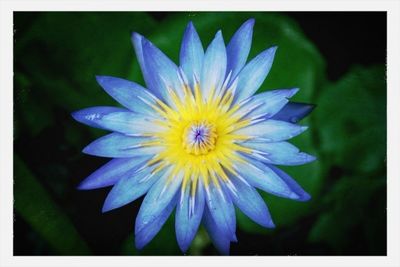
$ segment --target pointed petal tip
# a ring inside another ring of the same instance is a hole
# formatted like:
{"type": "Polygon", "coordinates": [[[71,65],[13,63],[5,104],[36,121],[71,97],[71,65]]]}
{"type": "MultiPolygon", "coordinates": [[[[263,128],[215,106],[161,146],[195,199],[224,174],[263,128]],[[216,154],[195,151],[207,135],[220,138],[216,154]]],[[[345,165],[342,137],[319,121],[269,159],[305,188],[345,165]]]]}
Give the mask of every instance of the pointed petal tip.
{"type": "Polygon", "coordinates": [[[142,250],[144,248],[145,244],[138,239],[140,238],[135,238],[135,248],[138,250],[142,250]]]}
{"type": "Polygon", "coordinates": [[[180,249],[182,252],[183,253],[185,254],[189,248],[190,244],[187,244],[187,242],[178,241],[178,245],[180,249]]]}
{"type": "Polygon", "coordinates": [[[238,31],[240,30],[244,30],[244,29],[248,30],[252,30],[253,27],[255,23],[255,19],[254,18],[250,18],[248,19],[241,24],[241,26],[240,26],[238,31]]]}
{"type": "Polygon", "coordinates": [[[79,121],[78,118],[79,116],[78,111],[73,111],[75,112],[71,112],[70,114],[73,119],[77,121],[79,121]]]}
{"type": "Polygon", "coordinates": [[[81,123],[85,123],[86,117],[88,112],[85,111],[91,108],[83,108],[85,109],[78,110],[71,113],[72,118],[77,121],[81,123]]]}
{"type": "Polygon", "coordinates": [[[141,47],[142,45],[142,41],[144,38],[142,35],[136,32],[131,32],[131,41],[136,51],[137,47],[141,47]]]}
{"type": "MultiPolygon", "coordinates": [[[[107,187],[113,185],[111,184],[104,183],[104,181],[98,182],[100,181],[96,180],[96,176],[98,175],[98,170],[96,171],[87,177],[76,186],[76,189],[79,190],[92,190],[107,187]]],[[[102,169],[101,167],[100,169],[102,169]]]]}
{"type": "Polygon", "coordinates": [[[264,53],[264,56],[270,57],[274,58],[277,50],[278,48],[278,46],[273,46],[265,50],[261,53],[264,53]]]}
{"type": "MultiPolygon", "coordinates": [[[[87,118],[86,118],[88,114],[87,114],[86,110],[91,108],[87,108],[72,112],[71,115],[73,119],[81,123],[86,124],[87,118]]],[[[91,121],[94,122],[93,118],[91,121]]]]}
{"type": "Polygon", "coordinates": [[[304,202],[311,200],[311,195],[306,192],[305,193],[303,196],[300,196],[302,197],[298,200],[304,202]]]}
{"type": "Polygon", "coordinates": [[[185,29],[185,34],[189,34],[191,35],[193,34],[198,35],[194,24],[193,21],[189,21],[185,29]]]}
{"type": "Polygon", "coordinates": [[[262,224],[263,227],[268,228],[276,228],[276,226],[272,219],[268,219],[270,220],[266,220],[264,224],[262,224]]]}
{"type": "Polygon", "coordinates": [[[131,32],[131,38],[135,39],[140,38],[144,37],[140,34],[136,32],[131,32]]]}
{"type": "Polygon", "coordinates": [[[273,46],[269,48],[268,48],[263,51],[258,55],[257,54],[256,58],[264,60],[268,60],[272,59],[272,62],[275,56],[276,51],[278,47],[277,46],[273,46]]]}
{"type": "Polygon", "coordinates": [[[299,121],[310,114],[317,106],[316,104],[304,104],[307,105],[307,109],[303,110],[303,115],[302,113],[300,118],[295,117],[294,119],[297,123],[299,121]]]}
{"type": "Polygon", "coordinates": [[[82,149],[82,153],[93,156],[98,156],[97,152],[96,154],[95,146],[91,145],[94,143],[92,142],[82,149]]]}
{"type": "Polygon", "coordinates": [[[218,30],[216,34],[215,33],[215,38],[222,38],[223,40],[222,30],[218,30]]]}
{"type": "Polygon", "coordinates": [[[308,153],[303,153],[304,155],[304,161],[307,163],[309,163],[314,161],[318,158],[312,155],[306,154],[308,153]]]}
{"type": "Polygon", "coordinates": [[[86,154],[90,154],[90,144],[86,146],[82,149],[82,151],[81,152],[86,154]]]}
{"type": "Polygon", "coordinates": [[[306,202],[310,200],[311,199],[311,195],[305,191],[303,190],[304,191],[300,193],[302,194],[299,194],[297,199],[293,199],[299,202],[306,202]]]}
{"type": "Polygon", "coordinates": [[[294,96],[296,93],[297,95],[297,92],[301,89],[299,88],[293,88],[289,90],[289,93],[288,98],[290,98],[294,96]]]}
{"type": "Polygon", "coordinates": [[[91,190],[90,186],[88,186],[87,182],[84,182],[87,180],[83,180],[83,181],[79,183],[76,187],[77,190],[91,190]]]}
{"type": "Polygon", "coordinates": [[[95,77],[97,82],[98,82],[101,86],[104,82],[108,77],[109,76],[97,75],[95,77]]]}
{"type": "Polygon", "coordinates": [[[274,228],[276,227],[272,219],[268,213],[268,216],[263,216],[265,217],[261,220],[258,220],[256,223],[266,228],[274,228]]]}
{"type": "Polygon", "coordinates": [[[192,21],[190,20],[188,23],[186,28],[189,29],[194,29],[194,25],[192,21]]]}
{"type": "Polygon", "coordinates": [[[278,46],[274,46],[270,47],[267,51],[270,56],[275,57],[276,52],[278,48],[278,46]]]}
{"type": "Polygon", "coordinates": [[[255,19],[253,18],[251,18],[247,20],[240,26],[240,29],[243,29],[248,28],[245,30],[252,30],[252,27],[253,29],[255,23],[255,19]]]}
{"type": "Polygon", "coordinates": [[[270,219],[269,226],[271,228],[276,228],[276,227],[275,223],[271,220],[270,219]]]}
{"type": "Polygon", "coordinates": [[[255,19],[253,18],[248,19],[245,23],[245,24],[251,25],[249,26],[253,27],[255,23],[255,19]]]}
{"type": "Polygon", "coordinates": [[[300,193],[300,195],[293,192],[289,195],[289,198],[296,201],[303,202],[309,201],[311,198],[311,197],[308,193],[304,191],[301,195],[300,193]]]}
{"type": "Polygon", "coordinates": [[[113,207],[108,204],[107,199],[106,199],[105,203],[103,205],[101,212],[104,213],[105,213],[114,209],[113,207]]]}
{"type": "Polygon", "coordinates": [[[307,104],[309,108],[309,112],[308,110],[306,117],[307,116],[312,112],[313,112],[313,110],[317,108],[317,104],[307,104]]]}
{"type": "Polygon", "coordinates": [[[113,193],[112,192],[111,190],[110,192],[106,198],[102,207],[101,212],[104,213],[105,213],[120,207],[124,205],[117,205],[120,203],[116,203],[115,200],[117,198],[113,197],[111,197],[109,196],[113,193]]]}
{"type": "Polygon", "coordinates": [[[274,117],[276,116],[276,119],[285,121],[293,123],[297,123],[307,116],[313,111],[316,106],[315,104],[303,103],[299,102],[289,101],[274,117]]]}
{"type": "Polygon", "coordinates": [[[236,232],[234,232],[232,236],[230,241],[233,242],[238,242],[237,235],[236,237],[236,232]]]}

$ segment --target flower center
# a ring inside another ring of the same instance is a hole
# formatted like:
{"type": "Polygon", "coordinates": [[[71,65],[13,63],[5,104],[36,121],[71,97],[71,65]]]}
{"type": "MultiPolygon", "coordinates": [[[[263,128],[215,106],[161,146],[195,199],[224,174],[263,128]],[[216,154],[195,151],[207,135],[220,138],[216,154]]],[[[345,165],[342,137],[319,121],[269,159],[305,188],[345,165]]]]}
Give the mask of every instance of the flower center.
{"type": "Polygon", "coordinates": [[[212,124],[206,121],[194,121],[187,126],[183,131],[182,142],[183,147],[187,153],[195,155],[203,155],[207,154],[211,151],[214,150],[217,137],[216,127],[212,124]]]}

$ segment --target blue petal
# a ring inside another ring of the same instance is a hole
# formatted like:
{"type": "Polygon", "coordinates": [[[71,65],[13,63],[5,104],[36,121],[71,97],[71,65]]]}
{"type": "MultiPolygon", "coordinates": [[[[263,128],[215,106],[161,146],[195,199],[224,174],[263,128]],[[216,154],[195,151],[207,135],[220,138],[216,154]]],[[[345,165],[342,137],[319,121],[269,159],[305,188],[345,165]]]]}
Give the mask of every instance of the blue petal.
{"type": "Polygon", "coordinates": [[[243,146],[253,149],[254,157],[266,163],[292,166],[305,164],[315,160],[315,157],[303,152],[300,152],[297,147],[287,142],[264,143],[258,142],[252,142],[251,141],[242,143],[243,146]]]}
{"type": "MultiPolygon", "coordinates": [[[[153,184],[166,172],[162,170],[154,174],[151,173],[152,169],[147,167],[143,169],[135,169],[131,170],[124,174],[122,178],[117,182],[109,193],[104,203],[102,211],[105,212],[118,208],[127,204],[137,199],[146,193],[153,184]]],[[[143,161],[140,167],[142,167],[149,158],[143,161]]]]}
{"type": "Polygon", "coordinates": [[[155,104],[155,97],[148,90],[141,86],[133,82],[126,80],[114,77],[106,76],[96,76],[97,81],[109,95],[113,97],[114,99],[127,108],[136,113],[140,113],[152,116],[157,116],[158,114],[154,110],[149,104],[155,104]]]}
{"type": "Polygon", "coordinates": [[[102,128],[133,136],[141,136],[165,130],[165,128],[155,123],[155,120],[148,117],[142,115],[126,111],[124,112],[114,112],[106,114],[101,116],[97,116],[92,119],[92,122],[102,128]]]}
{"type": "Polygon", "coordinates": [[[225,78],[227,63],[227,58],[225,46],[221,31],[218,32],[206,51],[204,58],[200,83],[203,97],[208,98],[213,89],[215,92],[219,92],[225,78]]]}
{"type": "Polygon", "coordinates": [[[161,229],[164,224],[169,217],[175,206],[177,201],[177,194],[170,202],[153,221],[140,230],[139,232],[135,233],[135,245],[137,249],[141,249],[149,243],[161,229]]]}
{"type": "Polygon", "coordinates": [[[153,87],[153,90],[157,90],[164,100],[171,106],[173,106],[173,102],[169,90],[172,90],[177,96],[182,97],[183,95],[182,80],[179,75],[179,70],[177,66],[160,50],[154,45],[150,41],[143,39],[143,52],[145,63],[146,68],[153,87]]]}
{"type": "Polygon", "coordinates": [[[96,123],[98,118],[101,118],[106,115],[111,113],[118,112],[126,112],[127,110],[122,108],[105,106],[99,106],[97,107],[93,107],[87,108],[74,112],[71,114],[73,118],[79,122],[80,122],[89,126],[102,129],[106,129],[104,127],[99,125],[96,123]]]}
{"type": "Polygon", "coordinates": [[[301,196],[296,193],[290,185],[268,166],[256,160],[254,160],[246,156],[244,156],[247,162],[245,163],[240,162],[236,163],[236,170],[242,179],[246,180],[249,184],[255,187],[267,192],[278,196],[296,200],[300,200],[301,196]]]}
{"type": "Polygon", "coordinates": [[[240,108],[236,113],[240,116],[246,118],[258,118],[262,117],[265,118],[269,118],[273,116],[278,112],[288,103],[288,99],[298,92],[297,88],[292,89],[285,89],[275,90],[269,91],[254,95],[247,100],[240,108]]]}
{"type": "Polygon", "coordinates": [[[254,221],[262,226],[269,228],[275,227],[267,207],[264,201],[256,190],[251,186],[247,183],[235,177],[230,176],[230,180],[233,186],[230,192],[231,197],[235,205],[245,214],[254,221]]]}
{"type": "Polygon", "coordinates": [[[163,147],[157,146],[141,146],[145,143],[151,141],[151,139],[147,137],[133,137],[118,133],[111,133],[95,140],[83,149],[84,153],[91,155],[103,157],[122,158],[137,156],[142,155],[152,155],[157,153],[161,151],[163,147]]]}
{"type": "Polygon", "coordinates": [[[136,157],[132,158],[127,158],[115,159],[111,160],[107,163],[98,169],[89,176],[83,181],[82,181],[78,187],[78,189],[83,190],[88,190],[100,188],[109,186],[113,185],[124,176],[125,173],[131,170],[135,170],[141,166],[140,164],[143,163],[144,157],[136,157]]]}
{"type": "Polygon", "coordinates": [[[196,193],[194,197],[191,197],[190,187],[190,183],[188,183],[184,191],[182,190],[180,193],[179,201],[177,205],[175,220],[175,228],[177,240],[180,248],[183,252],[186,252],[190,245],[197,232],[200,223],[203,216],[204,205],[205,201],[203,187],[200,181],[199,182],[196,193]]]}
{"type": "Polygon", "coordinates": [[[296,136],[300,134],[305,131],[309,127],[295,124],[287,123],[289,122],[280,121],[269,119],[243,128],[236,131],[235,130],[235,134],[239,134],[248,136],[254,138],[250,141],[257,142],[277,142],[287,140],[296,136]]]}
{"type": "Polygon", "coordinates": [[[297,123],[298,122],[312,112],[315,107],[315,105],[311,104],[307,104],[294,102],[290,102],[284,106],[279,112],[272,117],[272,119],[277,120],[281,120],[293,123],[297,123]]]}
{"type": "Polygon", "coordinates": [[[303,188],[292,178],[286,173],[284,172],[280,169],[274,166],[269,164],[268,167],[272,169],[276,174],[280,176],[281,179],[285,181],[286,184],[290,187],[292,191],[296,193],[299,197],[299,198],[295,200],[300,201],[307,201],[312,197],[306,192],[305,192],[303,188]]]}
{"type": "Polygon", "coordinates": [[[200,77],[203,61],[204,56],[204,52],[202,44],[200,39],[192,22],[189,22],[186,28],[183,38],[181,46],[180,55],[180,64],[189,81],[189,83],[194,89],[194,83],[193,76],[197,77],[198,80],[200,77]]]}
{"type": "Polygon", "coordinates": [[[210,238],[217,249],[222,255],[229,255],[230,243],[231,242],[229,238],[227,238],[225,234],[215,222],[213,218],[210,213],[209,209],[205,206],[204,213],[204,214],[202,222],[208,233],[210,238]]]}
{"type": "Polygon", "coordinates": [[[227,73],[232,72],[232,79],[234,79],[246,63],[250,50],[252,41],[253,29],[254,24],[255,20],[254,19],[250,19],[245,22],[242,25],[236,32],[231,39],[227,47],[227,73]]]}
{"type": "Polygon", "coordinates": [[[232,241],[236,241],[236,233],[235,235],[236,227],[236,220],[235,216],[234,207],[229,195],[224,192],[226,191],[222,188],[223,184],[219,189],[213,182],[205,186],[206,192],[206,197],[207,205],[215,223],[217,224],[226,237],[232,241]]]}
{"type": "Polygon", "coordinates": [[[237,102],[239,102],[253,95],[257,91],[264,81],[268,74],[271,68],[277,47],[273,47],[264,51],[258,55],[247,64],[240,72],[238,76],[238,84],[236,90],[237,94],[235,98],[237,102]]]}
{"type": "Polygon", "coordinates": [[[144,74],[146,72],[145,67],[143,53],[142,44],[143,36],[135,32],[133,32],[131,36],[131,40],[135,50],[136,56],[143,74],[144,75],[144,79],[146,80],[146,76],[144,74]]]}
{"type": "Polygon", "coordinates": [[[152,187],[146,195],[141,206],[138,214],[136,218],[135,229],[135,233],[139,233],[144,228],[155,220],[168,205],[176,194],[177,191],[181,184],[183,177],[183,173],[179,173],[174,177],[170,177],[171,173],[170,171],[166,171],[166,172],[152,187]]]}
{"type": "Polygon", "coordinates": [[[147,87],[153,94],[162,99],[162,96],[158,90],[156,89],[151,77],[151,74],[149,74],[146,68],[145,63],[143,52],[143,41],[145,38],[141,35],[135,32],[133,32],[131,38],[134,47],[137,58],[142,72],[144,80],[147,86],[147,87]]]}

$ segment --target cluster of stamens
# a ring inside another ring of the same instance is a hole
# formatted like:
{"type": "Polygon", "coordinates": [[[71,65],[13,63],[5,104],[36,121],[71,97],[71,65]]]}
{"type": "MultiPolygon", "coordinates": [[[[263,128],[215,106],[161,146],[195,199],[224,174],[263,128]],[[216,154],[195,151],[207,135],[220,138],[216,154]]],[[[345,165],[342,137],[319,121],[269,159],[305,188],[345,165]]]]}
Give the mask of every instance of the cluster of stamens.
{"type": "Polygon", "coordinates": [[[214,125],[206,121],[195,121],[187,125],[183,132],[182,143],[183,147],[187,153],[195,155],[207,155],[210,151],[214,150],[216,144],[217,138],[217,133],[216,129],[214,125]]]}

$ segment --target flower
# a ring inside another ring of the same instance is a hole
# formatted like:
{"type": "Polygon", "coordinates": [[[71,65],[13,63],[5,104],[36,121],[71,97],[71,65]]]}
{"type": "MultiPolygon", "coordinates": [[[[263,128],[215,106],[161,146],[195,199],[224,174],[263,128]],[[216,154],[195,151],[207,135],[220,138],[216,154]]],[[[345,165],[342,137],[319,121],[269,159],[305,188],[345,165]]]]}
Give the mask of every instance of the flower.
{"type": "Polygon", "coordinates": [[[265,227],[274,227],[268,208],[256,188],[278,196],[305,202],[311,197],[290,177],[274,165],[299,165],[313,161],[315,157],[301,152],[287,140],[304,132],[307,128],[296,123],[313,109],[311,105],[289,102],[289,98],[298,92],[298,88],[275,90],[255,94],[269,73],[277,47],[272,47],[262,52],[246,64],[251,45],[254,19],[249,19],[240,27],[226,47],[220,30],[204,52],[199,36],[191,21],[186,28],[181,46],[179,67],[148,40],[136,32],[132,34],[132,40],[147,88],[133,82],[109,76],[97,76],[97,80],[107,93],[124,107],[94,107],[83,109],[72,114],[76,120],[90,126],[109,130],[113,132],[96,140],[83,149],[84,153],[97,156],[114,158],[92,174],[79,185],[80,189],[92,189],[113,186],[104,203],[103,212],[123,206],[145,195],[135,222],[135,245],[140,250],[153,239],[175,208],[175,228],[178,244],[182,251],[186,252],[197,232],[199,225],[203,224],[215,246],[223,254],[229,254],[230,242],[236,242],[236,229],[235,206],[255,222],[265,227]]]}

